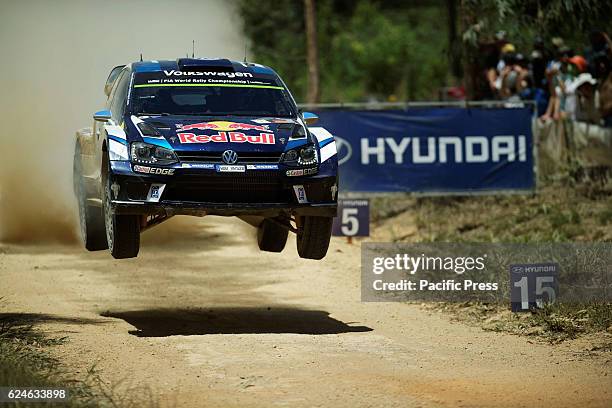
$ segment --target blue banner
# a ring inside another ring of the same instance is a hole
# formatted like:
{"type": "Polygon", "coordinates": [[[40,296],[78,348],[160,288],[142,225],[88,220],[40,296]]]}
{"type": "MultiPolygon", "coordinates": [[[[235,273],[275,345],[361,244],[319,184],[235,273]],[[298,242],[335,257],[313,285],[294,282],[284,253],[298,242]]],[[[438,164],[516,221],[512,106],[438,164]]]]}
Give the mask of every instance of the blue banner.
{"type": "Polygon", "coordinates": [[[316,112],[320,118],[319,126],[324,127],[336,137],[340,170],[340,191],[369,192],[408,192],[455,193],[509,190],[532,190],[534,186],[533,155],[533,140],[531,128],[532,114],[530,108],[420,108],[405,110],[373,110],[369,111],[333,110],[316,112]]]}

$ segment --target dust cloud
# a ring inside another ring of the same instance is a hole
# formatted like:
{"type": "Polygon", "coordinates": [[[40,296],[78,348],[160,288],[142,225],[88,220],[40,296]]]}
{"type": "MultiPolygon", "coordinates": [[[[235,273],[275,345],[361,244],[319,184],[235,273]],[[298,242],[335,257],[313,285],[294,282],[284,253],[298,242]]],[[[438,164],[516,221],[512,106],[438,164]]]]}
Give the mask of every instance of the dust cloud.
{"type": "Polygon", "coordinates": [[[41,0],[19,1],[0,0],[0,111],[2,118],[0,129],[0,241],[26,243],[57,242],[78,243],[78,222],[72,190],[72,160],[75,130],[92,125],[91,114],[104,106],[103,84],[112,67],[138,60],[141,52],[145,59],[174,59],[191,53],[192,39],[196,42],[196,56],[242,59],[245,45],[240,19],[230,2],[197,0],[164,2],[142,1],[55,1],[41,0]]]}

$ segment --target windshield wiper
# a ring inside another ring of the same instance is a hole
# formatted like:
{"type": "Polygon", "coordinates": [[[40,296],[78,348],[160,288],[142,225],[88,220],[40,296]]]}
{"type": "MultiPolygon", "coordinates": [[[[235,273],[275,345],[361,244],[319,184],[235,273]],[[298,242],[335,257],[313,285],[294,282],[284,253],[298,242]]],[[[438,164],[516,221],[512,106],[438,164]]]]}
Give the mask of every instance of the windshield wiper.
{"type": "Polygon", "coordinates": [[[169,116],[172,114],[164,112],[160,113],[156,113],[140,112],[141,113],[137,113],[136,116],[169,116]]]}

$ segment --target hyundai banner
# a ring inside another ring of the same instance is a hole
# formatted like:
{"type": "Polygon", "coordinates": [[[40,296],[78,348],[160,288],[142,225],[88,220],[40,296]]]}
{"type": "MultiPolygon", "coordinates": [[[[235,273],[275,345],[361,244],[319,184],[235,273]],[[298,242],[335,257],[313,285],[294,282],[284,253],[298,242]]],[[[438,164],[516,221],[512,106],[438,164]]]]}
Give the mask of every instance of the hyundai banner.
{"type": "Polygon", "coordinates": [[[533,140],[531,128],[532,114],[530,108],[420,108],[405,110],[371,110],[359,111],[343,110],[318,112],[320,119],[318,126],[322,126],[335,136],[340,166],[341,192],[384,192],[461,193],[497,191],[503,190],[528,191],[534,189],[533,153],[533,140]]]}

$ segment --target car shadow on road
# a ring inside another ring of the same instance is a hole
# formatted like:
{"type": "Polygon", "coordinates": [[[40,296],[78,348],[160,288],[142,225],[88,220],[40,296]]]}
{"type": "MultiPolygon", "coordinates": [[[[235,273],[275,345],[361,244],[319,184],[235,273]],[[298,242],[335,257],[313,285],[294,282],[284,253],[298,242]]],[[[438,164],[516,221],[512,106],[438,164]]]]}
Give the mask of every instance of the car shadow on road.
{"type": "Polygon", "coordinates": [[[139,337],[156,337],[202,335],[215,334],[283,334],[287,333],[317,335],[373,331],[367,326],[354,326],[330,317],[328,312],[324,311],[282,307],[257,308],[245,307],[235,308],[177,309],[160,309],[114,312],[104,312],[101,316],[122,319],[137,329],[128,332],[139,337]]]}
{"type": "Polygon", "coordinates": [[[36,325],[48,323],[69,324],[79,325],[90,324],[104,324],[105,322],[99,320],[83,318],[77,318],[53,315],[42,313],[20,313],[2,312],[0,315],[0,328],[6,326],[30,326],[32,327],[36,325]]]}

